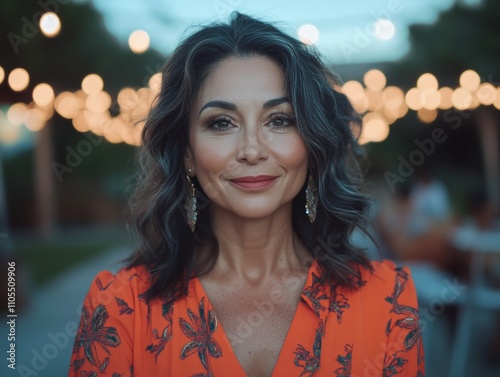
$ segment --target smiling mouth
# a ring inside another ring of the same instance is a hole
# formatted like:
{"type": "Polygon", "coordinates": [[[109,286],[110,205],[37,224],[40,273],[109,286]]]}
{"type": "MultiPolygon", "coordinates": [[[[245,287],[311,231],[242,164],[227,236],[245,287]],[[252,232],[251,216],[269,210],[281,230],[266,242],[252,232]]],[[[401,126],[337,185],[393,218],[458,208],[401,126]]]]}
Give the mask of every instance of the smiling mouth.
{"type": "Polygon", "coordinates": [[[248,177],[243,177],[234,179],[230,181],[234,186],[248,190],[256,190],[263,189],[268,187],[274,183],[278,177],[276,176],[268,176],[260,175],[262,176],[248,177]]]}

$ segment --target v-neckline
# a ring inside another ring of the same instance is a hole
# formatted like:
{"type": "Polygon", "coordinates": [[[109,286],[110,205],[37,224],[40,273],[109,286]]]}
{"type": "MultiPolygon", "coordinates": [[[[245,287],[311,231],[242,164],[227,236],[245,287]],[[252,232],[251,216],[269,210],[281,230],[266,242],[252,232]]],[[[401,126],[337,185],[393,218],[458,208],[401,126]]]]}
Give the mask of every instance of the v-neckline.
{"type": "MultiPolygon", "coordinates": [[[[192,278],[195,283],[195,289],[201,293],[201,297],[205,297],[207,304],[207,308],[211,308],[214,312],[220,331],[220,337],[224,339],[229,351],[233,356],[240,370],[242,376],[248,377],[244,369],[233,348],[233,346],[222,324],[218,319],[218,316],[214,306],[213,306],[209,297],[199,278],[195,276],[192,278]]],[[[275,375],[277,366],[279,365],[282,358],[283,349],[284,349],[290,337],[290,331],[294,326],[294,325],[297,320],[298,311],[301,306],[301,302],[303,299],[303,293],[308,284],[311,273],[315,267],[316,261],[314,259],[309,267],[304,284],[300,292],[300,296],[295,308],[293,316],[280,349],[275,364],[269,377],[274,377],[275,375]]]]}

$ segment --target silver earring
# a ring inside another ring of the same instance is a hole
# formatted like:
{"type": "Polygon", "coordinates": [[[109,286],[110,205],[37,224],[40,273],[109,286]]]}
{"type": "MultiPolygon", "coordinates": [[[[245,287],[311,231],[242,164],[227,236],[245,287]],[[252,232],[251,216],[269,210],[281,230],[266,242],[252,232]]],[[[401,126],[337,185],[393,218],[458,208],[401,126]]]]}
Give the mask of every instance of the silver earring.
{"type": "Polygon", "coordinates": [[[189,169],[187,176],[188,183],[190,187],[189,188],[185,201],[184,208],[186,209],[187,219],[187,223],[193,233],[196,225],[197,218],[195,190],[195,187],[190,178],[191,169],[189,169]]]}
{"type": "Polygon", "coordinates": [[[311,223],[313,223],[315,220],[317,212],[316,212],[318,200],[318,194],[317,189],[312,177],[312,175],[310,172],[308,181],[308,185],[306,189],[306,200],[305,209],[311,223]]]}

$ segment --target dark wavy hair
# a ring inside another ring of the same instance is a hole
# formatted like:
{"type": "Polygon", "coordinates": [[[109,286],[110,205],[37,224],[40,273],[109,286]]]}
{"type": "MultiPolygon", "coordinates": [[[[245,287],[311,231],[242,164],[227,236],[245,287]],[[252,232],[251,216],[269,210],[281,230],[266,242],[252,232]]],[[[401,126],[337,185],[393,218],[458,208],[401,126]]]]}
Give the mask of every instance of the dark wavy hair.
{"type": "Polygon", "coordinates": [[[143,264],[150,273],[151,285],[144,295],[147,302],[157,298],[176,300],[186,294],[189,280],[192,276],[200,276],[212,269],[218,254],[218,243],[212,230],[208,208],[204,210],[209,200],[194,177],[193,182],[196,188],[199,210],[196,228],[193,234],[185,221],[184,198],[189,189],[183,159],[188,143],[188,117],[201,85],[214,68],[225,58],[261,56],[271,59],[282,68],[285,79],[285,93],[294,109],[298,130],[308,149],[309,167],[318,190],[317,218],[312,225],[305,213],[305,185],[293,201],[293,229],[318,262],[324,272],[324,277],[333,284],[356,288],[361,267],[373,270],[369,259],[364,252],[350,244],[351,233],[357,227],[365,230],[368,199],[360,190],[361,174],[355,158],[360,149],[352,132],[361,128],[360,119],[345,95],[338,88],[338,81],[322,62],[316,49],[290,36],[272,24],[234,11],[228,23],[212,23],[186,37],[167,60],[162,72],[161,89],[147,118],[142,135],[142,144],[137,155],[139,168],[133,193],[129,199],[130,209],[128,225],[137,237],[136,251],[126,260],[128,269],[143,264]],[[208,246],[211,251],[204,262],[195,265],[195,249],[208,246]]]}

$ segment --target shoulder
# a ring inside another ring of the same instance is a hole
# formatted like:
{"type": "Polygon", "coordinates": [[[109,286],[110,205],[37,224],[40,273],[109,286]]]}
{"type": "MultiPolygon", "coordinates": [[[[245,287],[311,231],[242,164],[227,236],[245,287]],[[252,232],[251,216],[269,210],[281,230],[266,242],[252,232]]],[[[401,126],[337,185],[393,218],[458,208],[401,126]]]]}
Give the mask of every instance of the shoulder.
{"type": "Polygon", "coordinates": [[[140,298],[140,294],[146,290],[149,284],[149,274],[147,270],[144,266],[139,266],[128,269],[124,267],[115,272],[112,272],[108,270],[104,270],[95,275],[91,283],[87,296],[90,300],[89,304],[95,307],[100,304],[107,305],[105,304],[127,302],[127,305],[131,305],[137,302],[140,298]]]}
{"type": "Polygon", "coordinates": [[[360,269],[362,279],[373,284],[385,284],[390,282],[394,283],[395,278],[399,275],[400,276],[406,276],[411,279],[411,273],[408,267],[403,265],[397,265],[394,261],[387,259],[383,259],[385,260],[371,261],[373,267],[373,271],[363,268],[360,269]]]}
{"type": "Polygon", "coordinates": [[[377,297],[383,296],[385,300],[391,303],[395,297],[403,296],[408,300],[412,302],[416,301],[416,293],[410,269],[405,266],[399,266],[390,260],[382,260],[380,261],[372,261],[373,271],[365,269],[361,269],[361,279],[363,282],[362,292],[363,290],[366,296],[377,297]]]}

